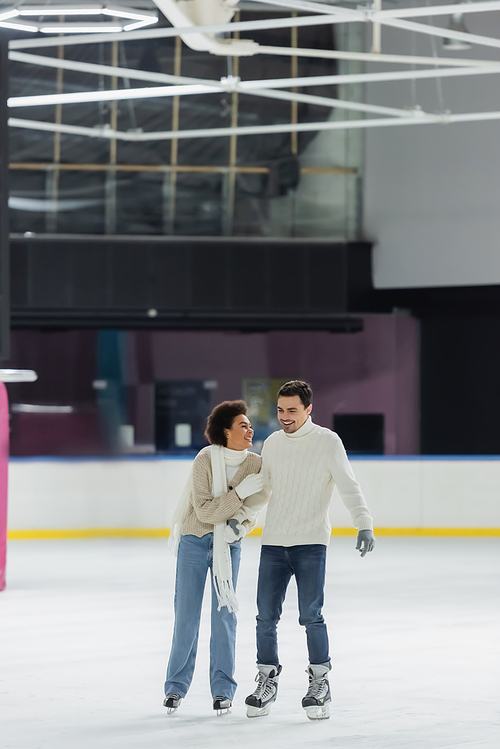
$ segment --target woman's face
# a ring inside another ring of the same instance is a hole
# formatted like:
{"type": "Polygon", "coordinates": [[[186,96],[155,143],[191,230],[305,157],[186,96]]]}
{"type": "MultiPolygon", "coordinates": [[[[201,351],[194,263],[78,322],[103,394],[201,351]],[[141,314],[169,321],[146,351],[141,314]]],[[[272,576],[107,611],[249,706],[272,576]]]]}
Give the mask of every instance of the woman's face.
{"type": "Polygon", "coordinates": [[[254,432],[252,428],[249,420],[246,415],[238,415],[233,420],[231,428],[225,430],[225,435],[227,439],[227,446],[229,449],[241,451],[246,449],[252,446],[252,440],[254,432]]]}

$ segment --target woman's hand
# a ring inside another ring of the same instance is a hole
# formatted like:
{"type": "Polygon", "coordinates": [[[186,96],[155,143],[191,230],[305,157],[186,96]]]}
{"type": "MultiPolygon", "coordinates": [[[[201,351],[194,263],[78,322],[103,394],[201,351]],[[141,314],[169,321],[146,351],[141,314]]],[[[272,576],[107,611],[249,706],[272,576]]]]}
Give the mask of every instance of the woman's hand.
{"type": "Polygon", "coordinates": [[[237,518],[230,518],[227,522],[223,535],[225,541],[230,544],[241,539],[245,536],[246,532],[245,526],[238,521],[237,518]]]}
{"type": "Polygon", "coordinates": [[[247,497],[257,493],[263,489],[264,481],[262,474],[249,474],[236,488],[236,492],[239,498],[243,500],[247,497]]]}

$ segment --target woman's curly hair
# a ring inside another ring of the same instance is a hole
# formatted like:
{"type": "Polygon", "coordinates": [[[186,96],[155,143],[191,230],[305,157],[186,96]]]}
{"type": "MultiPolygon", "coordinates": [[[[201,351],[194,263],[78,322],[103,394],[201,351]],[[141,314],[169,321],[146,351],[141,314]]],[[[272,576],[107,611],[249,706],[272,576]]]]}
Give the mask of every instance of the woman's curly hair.
{"type": "Polygon", "coordinates": [[[224,431],[231,429],[235,417],[247,414],[247,404],[242,400],[236,400],[234,401],[225,401],[215,406],[207,420],[207,426],[204,434],[210,443],[227,447],[227,440],[224,431]]]}

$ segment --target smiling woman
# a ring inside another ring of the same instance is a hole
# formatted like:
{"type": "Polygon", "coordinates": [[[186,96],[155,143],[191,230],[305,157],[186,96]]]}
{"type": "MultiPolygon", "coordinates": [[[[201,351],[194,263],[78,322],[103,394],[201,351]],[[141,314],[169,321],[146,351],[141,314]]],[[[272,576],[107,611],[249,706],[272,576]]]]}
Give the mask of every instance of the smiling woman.
{"type": "Polygon", "coordinates": [[[225,430],[227,441],[227,448],[235,450],[243,450],[252,445],[254,431],[246,415],[242,414],[240,417],[236,417],[230,430],[225,430]]]}
{"type": "Polygon", "coordinates": [[[236,686],[234,678],[237,603],[235,593],[241,552],[240,540],[255,524],[257,512],[249,509],[245,516],[245,499],[250,498],[260,506],[267,501],[268,494],[260,474],[261,458],[248,450],[252,445],[253,430],[246,414],[247,406],[243,400],[225,401],[214,408],[208,419],[205,434],[211,445],[200,451],[193,464],[192,473],[174,516],[173,544],[178,536],[176,586],[174,602],[175,624],[165,686],[165,706],[170,714],[176,710],[190,687],[195,665],[201,609],[207,571],[212,570],[211,639],[210,654],[210,683],[214,709],[219,713],[230,709],[236,686]]]}

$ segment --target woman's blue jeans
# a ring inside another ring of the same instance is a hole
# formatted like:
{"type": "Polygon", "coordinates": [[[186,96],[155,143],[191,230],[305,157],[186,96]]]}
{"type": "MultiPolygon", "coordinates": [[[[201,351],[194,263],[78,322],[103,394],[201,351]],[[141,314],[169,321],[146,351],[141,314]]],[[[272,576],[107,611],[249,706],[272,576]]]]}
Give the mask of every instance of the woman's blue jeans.
{"type": "MultiPolygon", "coordinates": [[[[165,686],[165,693],[176,693],[185,698],[192,681],[196,659],[201,611],[207,572],[212,570],[213,552],[213,533],[209,533],[200,538],[193,535],[181,536],[178,550],[174,606],[175,618],[172,645],[167,670],[165,686]]],[[[221,696],[233,698],[237,685],[233,677],[235,666],[236,614],[228,612],[227,606],[217,610],[218,604],[211,573],[211,586],[210,684],[212,697],[221,696]]],[[[236,589],[241,553],[241,542],[230,544],[232,566],[233,584],[236,589]]]]}
{"type": "Polygon", "coordinates": [[[327,546],[320,544],[311,545],[281,546],[263,545],[261,549],[257,597],[257,664],[279,666],[277,632],[277,626],[280,619],[287,588],[292,575],[295,575],[298,593],[299,623],[305,627],[310,664],[322,664],[330,662],[327,627],[321,614],[324,598],[327,546]]]}

